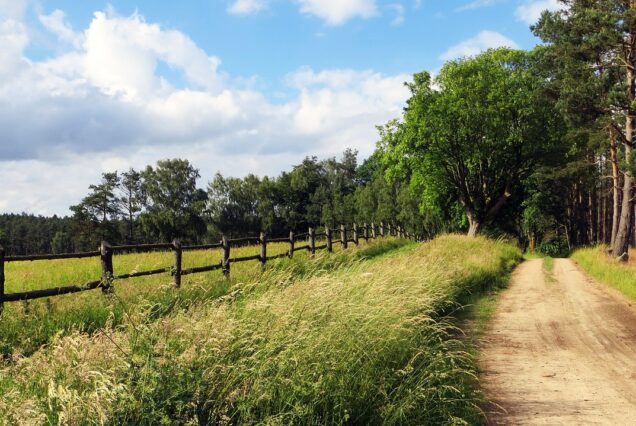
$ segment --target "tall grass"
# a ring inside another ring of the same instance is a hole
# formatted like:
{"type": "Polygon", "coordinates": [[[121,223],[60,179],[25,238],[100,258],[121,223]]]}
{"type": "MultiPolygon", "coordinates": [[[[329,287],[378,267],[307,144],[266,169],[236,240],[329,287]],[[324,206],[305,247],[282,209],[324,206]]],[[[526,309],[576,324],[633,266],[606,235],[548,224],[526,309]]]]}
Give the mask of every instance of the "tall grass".
{"type": "Polygon", "coordinates": [[[53,423],[152,424],[308,424],[357,423],[420,424],[473,423],[481,421],[474,363],[463,342],[454,338],[457,332],[442,315],[455,309],[459,300],[499,282],[520,258],[519,252],[505,243],[447,235],[416,248],[369,262],[350,259],[327,271],[321,260],[314,262],[289,261],[254,280],[235,283],[223,297],[177,309],[153,322],[143,321],[152,305],[141,308],[118,326],[92,336],[79,332],[57,338],[47,347],[7,368],[0,377],[0,410],[8,423],[21,419],[53,423]]]}
{"type": "MultiPolygon", "coordinates": [[[[5,303],[4,311],[0,317],[0,360],[32,353],[56,335],[75,328],[90,333],[100,330],[108,320],[113,325],[117,325],[139,305],[154,304],[150,318],[156,318],[178,307],[182,308],[192,301],[214,299],[223,295],[236,283],[259,279],[260,267],[257,261],[232,264],[231,280],[225,280],[219,271],[182,276],[182,288],[178,290],[172,288],[172,279],[169,274],[114,281],[114,295],[107,297],[97,290],[23,302],[5,303]]],[[[47,260],[30,262],[12,262],[6,264],[6,293],[82,283],[96,279],[101,275],[99,259],[86,258],[82,259],[47,260]]],[[[153,269],[170,266],[174,260],[171,252],[152,252],[115,255],[114,260],[115,273],[119,274],[153,269]]],[[[183,268],[218,263],[222,257],[220,249],[203,251],[183,252],[183,268]]],[[[382,244],[360,244],[361,250],[348,251],[369,257],[407,243],[403,240],[388,239],[382,244]]],[[[232,248],[232,257],[256,255],[260,252],[259,246],[232,248]]],[[[288,243],[269,243],[268,254],[275,255],[287,252],[288,243]]],[[[345,253],[322,258],[321,264],[328,269],[330,261],[335,264],[343,261],[345,253]]],[[[309,260],[308,254],[303,251],[295,253],[297,269],[309,260]]],[[[287,263],[284,259],[270,262],[267,267],[276,268],[284,267],[287,263]]],[[[334,245],[335,252],[340,253],[340,246],[334,245]]]]}
{"type": "MultiPolygon", "coordinates": [[[[628,297],[632,299],[636,300],[636,264],[631,260],[627,264],[618,262],[613,258],[605,254],[606,246],[598,246],[575,250],[571,256],[586,272],[599,281],[618,290],[628,297]]],[[[634,253],[629,254],[634,255],[634,253]]]]}

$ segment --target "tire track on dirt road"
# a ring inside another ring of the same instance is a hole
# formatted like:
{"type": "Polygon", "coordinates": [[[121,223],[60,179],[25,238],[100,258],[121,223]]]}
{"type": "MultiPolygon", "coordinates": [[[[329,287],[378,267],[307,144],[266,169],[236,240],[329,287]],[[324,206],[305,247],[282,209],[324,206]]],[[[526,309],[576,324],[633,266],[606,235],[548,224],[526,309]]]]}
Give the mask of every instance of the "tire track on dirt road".
{"type": "Polygon", "coordinates": [[[485,337],[480,357],[482,387],[491,404],[486,408],[490,424],[595,424],[636,425],[636,304],[590,279],[569,259],[555,259],[554,270],[555,282],[545,282],[541,259],[523,262],[513,274],[510,286],[502,295],[485,337]]]}

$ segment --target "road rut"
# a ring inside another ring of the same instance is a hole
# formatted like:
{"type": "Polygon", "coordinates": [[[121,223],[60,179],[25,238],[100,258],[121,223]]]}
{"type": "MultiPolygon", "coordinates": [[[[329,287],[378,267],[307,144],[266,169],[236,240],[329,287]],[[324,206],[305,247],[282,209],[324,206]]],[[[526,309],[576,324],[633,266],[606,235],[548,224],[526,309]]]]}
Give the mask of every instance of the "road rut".
{"type": "Polygon", "coordinates": [[[490,424],[636,424],[636,304],[590,279],[570,259],[555,259],[553,275],[556,280],[545,280],[541,259],[523,262],[513,274],[510,286],[503,294],[485,337],[480,358],[482,388],[491,402],[486,410],[490,424]]]}

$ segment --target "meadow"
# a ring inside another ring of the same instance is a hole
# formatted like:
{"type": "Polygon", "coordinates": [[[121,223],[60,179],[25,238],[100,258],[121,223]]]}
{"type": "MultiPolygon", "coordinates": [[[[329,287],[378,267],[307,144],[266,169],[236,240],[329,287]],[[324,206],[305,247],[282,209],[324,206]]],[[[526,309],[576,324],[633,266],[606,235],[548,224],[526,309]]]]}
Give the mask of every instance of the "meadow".
{"type": "Polygon", "coordinates": [[[156,315],[157,303],[140,303],[116,325],[107,320],[98,334],[71,329],[28,357],[15,357],[0,374],[0,409],[6,423],[16,422],[86,424],[355,424],[475,424],[483,421],[477,387],[475,361],[451,315],[459,309],[462,301],[506,282],[508,272],[522,257],[517,249],[502,242],[451,235],[423,244],[395,241],[379,241],[366,248],[330,255],[322,253],[313,259],[299,257],[285,260],[261,274],[249,274],[228,284],[224,294],[205,299],[171,300],[172,308],[156,315]]]}
{"type": "Polygon", "coordinates": [[[597,280],[616,289],[632,300],[636,300],[636,263],[635,259],[636,253],[630,250],[630,261],[626,263],[621,263],[605,253],[608,247],[602,245],[598,246],[578,249],[573,252],[571,256],[587,273],[597,280]]]}
{"type": "MultiPolygon", "coordinates": [[[[260,265],[258,261],[232,263],[231,280],[224,279],[220,270],[182,276],[182,288],[178,290],[172,288],[172,278],[169,273],[161,275],[140,277],[115,281],[113,294],[105,297],[99,289],[85,292],[20,302],[5,303],[3,313],[0,319],[0,357],[8,358],[32,353],[58,333],[63,333],[72,328],[91,333],[99,329],[108,321],[112,324],[118,324],[129,311],[139,304],[155,304],[156,316],[162,315],[176,304],[182,305],[188,301],[209,299],[221,296],[236,282],[257,279],[260,275],[260,265]]],[[[79,259],[43,260],[28,262],[10,262],[5,264],[6,288],[7,293],[84,283],[99,278],[101,274],[99,257],[79,259]]],[[[113,261],[115,274],[120,274],[169,267],[173,264],[173,253],[169,251],[157,251],[146,253],[134,253],[115,255],[113,261]]],[[[208,265],[220,262],[223,252],[219,249],[188,251],[183,253],[183,268],[208,265]]],[[[232,257],[249,256],[259,254],[259,246],[232,247],[232,257]]],[[[268,252],[270,256],[286,253],[289,247],[289,243],[268,243],[268,252]]],[[[299,260],[306,260],[310,257],[306,251],[298,251],[293,256],[299,260]]],[[[277,260],[267,263],[276,269],[286,262],[277,260]]],[[[334,244],[334,250],[337,254],[341,249],[338,244],[334,244]]],[[[305,245],[301,241],[296,245],[305,245]]],[[[361,247],[367,246],[361,241],[361,247]]]]}

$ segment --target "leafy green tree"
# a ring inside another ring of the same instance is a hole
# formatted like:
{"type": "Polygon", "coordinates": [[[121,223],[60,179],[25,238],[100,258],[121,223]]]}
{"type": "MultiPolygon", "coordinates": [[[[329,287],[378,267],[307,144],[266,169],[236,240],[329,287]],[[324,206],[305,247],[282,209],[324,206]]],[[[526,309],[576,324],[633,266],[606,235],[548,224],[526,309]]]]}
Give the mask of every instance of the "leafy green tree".
{"type": "Polygon", "coordinates": [[[217,172],[214,178],[208,185],[208,195],[207,212],[214,227],[217,232],[230,235],[256,235],[262,230],[266,230],[261,219],[261,214],[265,213],[260,206],[262,201],[260,192],[261,182],[259,178],[251,174],[242,179],[238,178],[226,178],[217,172]]]}
{"type": "Polygon", "coordinates": [[[468,221],[468,235],[474,235],[484,226],[493,222],[514,192],[518,191],[523,179],[530,175],[538,163],[549,154],[559,139],[557,120],[552,105],[545,97],[545,82],[534,73],[531,53],[507,49],[488,50],[474,58],[456,60],[445,64],[434,83],[427,72],[416,74],[413,82],[408,85],[412,95],[407,104],[402,123],[396,124],[381,146],[390,175],[406,175],[415,189],[419,187],[425,201],[449,198],[461,204],[468,221]]]}
{"type": "Polygon", "coordinates": [[[200,176],[199,171],[186,160],[180,159],[167,159],[158,161],[155,168],[149,166],[142,172],[143,184],[143,189],[148,198],[148,206],[145,213],[141,217],[143,226],[149,234],[166,241],[176,238],[197,242],[202,240],[205,235],[206,227],[202,216],[207,198],[206,192],[195,185],[200,176]]]}

